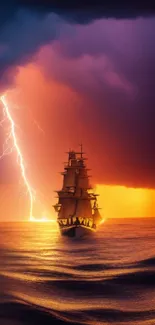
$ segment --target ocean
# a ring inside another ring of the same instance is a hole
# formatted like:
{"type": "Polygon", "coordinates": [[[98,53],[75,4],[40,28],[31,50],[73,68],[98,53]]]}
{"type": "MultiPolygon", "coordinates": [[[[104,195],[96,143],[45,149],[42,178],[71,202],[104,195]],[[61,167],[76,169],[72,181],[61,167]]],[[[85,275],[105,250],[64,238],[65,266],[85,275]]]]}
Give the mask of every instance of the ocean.
{"type": "Polygon", "coordinates": [[[90,238],[83,238],[82,240],[62,238],[55,223],[34,223],[26,222],[16,223],[10,222],[0,223],[0,325],[47,325],[52,324],[57,325],[74,324],[109,325],[113,324],[118,325],[155,325],[155,219],[149,218],[145,219],[112,219],[106,220],[97,233],[90,238]]]}

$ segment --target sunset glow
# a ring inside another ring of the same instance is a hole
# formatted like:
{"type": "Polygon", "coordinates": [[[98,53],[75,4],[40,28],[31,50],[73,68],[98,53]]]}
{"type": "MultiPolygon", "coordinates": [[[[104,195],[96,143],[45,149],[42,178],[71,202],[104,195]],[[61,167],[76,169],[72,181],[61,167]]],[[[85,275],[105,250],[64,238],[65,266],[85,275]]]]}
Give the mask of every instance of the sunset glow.
{"type": "MultiPolygon", "coordinates": [[[[101,208],[101,214],[104,222],[106,218],[120,218],[143,217],[153,217],[155,214],[154,204],[155,200],[155,190],[151,189],[143,188],[132,188],[124,186],[116,185],[112,185],[96,184],[96,191],[99,195],[98,201],[101,208]]],[[[0,99],[3,105],[3,111],[4,119],[2,120],[1,125],[8,119],[10,126],[9,132],[6,139],[4,148],[3,153],[1,157],[10,153],[15,149],[17,155],[17,159],[21,172],[22,177],[29,196],[30,204],[30,208],[29,217],[30,221],[35,222],[45,222],[52,221],[44,215],[41,217],[33,217],[33,206],[35,199],[35,192],[32,188],[27,177],[25,168],[25,164],[23,156],[20,147],[19,149],[18,141],[16,133],[16,126],[11,114],[11,112],[6,95],[2,95],[0,99]]],[[[12,196],[8,192],[6,200],[10,204],[12,196]]],[[[58,182],[54,175],[53,179],[56,185],[58,182]]],[[[4,205],[8,206],[7,205],[3,197],[4,205]]],[[[3,209],[3,206],[0,207],[3,209]]]]}
{"type": "Polygon", "coordinates": [[[30,220],[32,222],[55,222],[55,220],[51,220],[46,217],[36,218],[32,216],[30,220]]]}
{"type": "Polygon", "coordinates": [[[122,218],[145,217],[152,217],[155,215],[155,211],[153,202],[155,202],[155,190],[151,189],[139,188],[131,188],[123,186],[115,185],[117,186],[106,185],[102,185],[100,184],[96,186],[96,192],[100,194],[98,199],[99,205],[102,209],[101,211],[101,215],[106,218],[122,218]]]}

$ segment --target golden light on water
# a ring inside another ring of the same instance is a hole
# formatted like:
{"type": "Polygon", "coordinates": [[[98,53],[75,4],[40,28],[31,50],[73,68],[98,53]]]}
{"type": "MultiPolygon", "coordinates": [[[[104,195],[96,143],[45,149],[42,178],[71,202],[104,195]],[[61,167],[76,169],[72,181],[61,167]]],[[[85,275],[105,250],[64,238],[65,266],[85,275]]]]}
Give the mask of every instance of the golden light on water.
{"type": "Polygon", "coordinates": [[[56,222],[56,220],[54,219],[50,219],[46,217],[37,218],[32,216],[30,219],[30,222],[36,222],[40,223],[38,222],[43,223],[52,222],[56,222]]]}
{"type": "Polygon", "coordinates": [[[40,218],[36,218],[32,216],[31,215],[30,222],[48,222],[49,220],[45,217],[40,218]]]}
{"type": "Polygon", "coordinates": [[[45,210],[45,212],[44,210],[42,214],[41,211],[41,209],[36,216],[32,216],[31,215],[30,222],[41,223],[56,222],[56,219],[53,214],[52,214],[45,210]]]}

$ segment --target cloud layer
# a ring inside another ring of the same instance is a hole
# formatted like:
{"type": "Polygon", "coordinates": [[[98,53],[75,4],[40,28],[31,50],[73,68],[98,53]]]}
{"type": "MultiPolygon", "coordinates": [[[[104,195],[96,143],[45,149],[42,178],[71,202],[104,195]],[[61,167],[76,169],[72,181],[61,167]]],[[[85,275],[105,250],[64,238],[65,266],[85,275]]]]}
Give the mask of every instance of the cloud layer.
{"type": "Polygon", "coordinates": [[[10,75],[8,78],[7,70],[11,68],[14,75],[16,65],[19,65],[29,61],[42,45],[55,39],[59,39],[61,33],[64,33],[64,28],[72,33],[70,28],[78,24],[86,25],[98,19],[108,18],[132,18],[154,16],[155,12],[155,8],[150,1],[146,1],[141,4],[138,0],[137,4],[132,1],[125,1],[125,5],[123,1],[107,1],[103,4],[101,0],[93,1],[74,1],[73,3],[69,1],[47,1],[42,1],[6,0],[1,8],[0,17],[0,33],[1,37],[0,44],[0,62],[1,86],[7,82],[11,82],[10,75]],[[68,29],[68,24],[72,25],[68,29]]]}
{"type": "MultiPolygon", "coordinates": [[[[42,3],[38,6],[34,6],[22,1],[15,4],[6,15],[6,8],[3,8],[4,14],[1,18],[1,27],[0,52],[1,90],[14,84],[18,88],[22,89],[23,97],[20,101],[22,106],[26,105],[37,117],[46,131],[45,142],[41,145],[29,123],[25,127],[25,143],[31,143],[32,149],[28,149],[27,157],[31,157],[31,164],[36,164],[36,157],[41,162],[37,162],[36,174],[41,170],[47,169],[42,175],[42,182],[50,173],[51,164],[53,168],[53,178],[58,168],[58,162],[62,160],[61,153],[70,146],[77,144],[83,139],[92,165],[95,182],[155,187],[155,173],[154,169],[155,161],[154,147],[155,131],[154,127],[155,111],[155,94],[154,90],[155,82],[155,47],[154,43],[155,35],[155,18],[119,19],[94,19],[102,16],[102,12],[93,14],[91,6],[83,13],[76,8],[67,8],[59,7],[59,16],[57,7],[50,3],[41,14],[42,3]],[[39,157],[39,150],[45,150],[43,155],[47,159],[39,157]],[[32,62],[33,69],[29,68],[28,62],[32,62]]],[[[107,6],[103,16],[114,17],[116,8],[111,9],[107,6]]],[[[149,1],[144,9],[146,15],[149,11],[149,1]]],[[[124,17],[123,10],[118,10],[118,14],[124,17]]],[[[134,16],[141,15],[140,8],[134,16]]]]}

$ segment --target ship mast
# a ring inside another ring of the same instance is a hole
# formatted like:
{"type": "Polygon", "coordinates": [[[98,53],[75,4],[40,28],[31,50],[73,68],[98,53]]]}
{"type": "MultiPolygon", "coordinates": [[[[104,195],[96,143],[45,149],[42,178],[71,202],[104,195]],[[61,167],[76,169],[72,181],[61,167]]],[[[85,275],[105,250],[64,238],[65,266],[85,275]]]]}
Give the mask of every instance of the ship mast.
{"type": "Polygon", "coordinates": [[[60,173],[63,175],[63,183],[61,191],[57,191],[58,197],[58,203],[54,207],[58,214],[58,219],[65,219],[70,217],[74,217],[78,218],[82,217],[87,218],[94,218],[95,214],[98,209],[95,205],[96,199],[97,194],[91,193],[89,191],[91,188],[89,182],[89,177],[90,177],[87,173],[89,169],[87,167],[86,169],[85,160],[88,158],[84,158],[83,147],[81,143],[80,147],[80,151],[78,152],[71,150],[68,151],[68,162],[64,166],[64,172],[60,173]],[[92,207],[91,201],[95,202],[92,210],[92,207]]]}
{"type": "Polygon", "coordinates": [[[83,146],[81,142],[80,146],[81,148],[81,160],[83,157],[83,146]]]}

